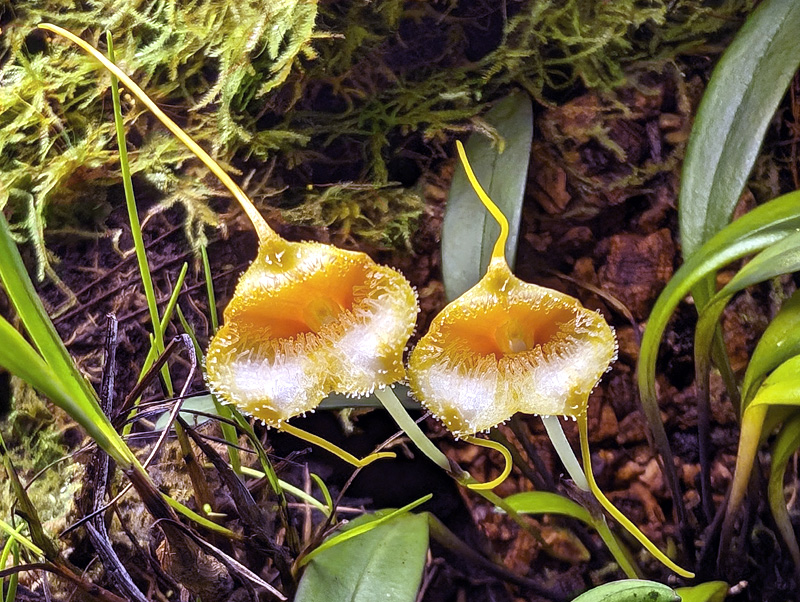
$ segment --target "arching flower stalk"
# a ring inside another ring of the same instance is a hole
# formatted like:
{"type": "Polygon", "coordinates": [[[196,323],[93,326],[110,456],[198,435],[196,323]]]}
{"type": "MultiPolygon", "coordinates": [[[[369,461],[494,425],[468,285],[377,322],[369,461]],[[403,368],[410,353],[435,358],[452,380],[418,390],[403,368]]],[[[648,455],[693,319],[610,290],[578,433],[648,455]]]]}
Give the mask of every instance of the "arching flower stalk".
{"type": "Polygon", "coordinates": [[[257,257],[240,279],[232,299],[224,313],[224,324],[211,341],[205,360],[209,388],[224,401],[274,427],[317,445],[359,468],[379,458],[395,457],[395,453],[383,452],[359,459],[321,438],[288,424],[290,418],[314,410],[329,392],[358,397],[405,378],[402,354],[415,325],[418,310],[416,294],[406,279],[398,271],[376,264],[368,255],[314,242],[293,243],[285,240],[276,233],[229,175],[149,98],[146,93],[121,70],[86,42],[60,27],[48,24],[39,26],[72,40],[116,76],[156,117],[210,169],[237,200],[255,227],[260,242],[257,257]]]}
{"type": "MultiPolygon", "coordinates": [[[[474,190],[501,227],[487,272],[480,282],[442,310],[410,355],[408,371],[411,388],[415,396],[457,437],[467,438],[505,422],[518,412],[549,417],[564,416],[578,420],[585,482],[601,505],[652,554],[672,570],[685,577],[694,576],[670,560],[626,517],[612,504],[599,488],[592,473],[588,436],[588,396],[616,357],[616,342],[612,329],[599,313],[585,309],[577,299],[556,291],[524,282],[513,275],[505,259],[504,251],[508,233],[508,221],[479,184],[470,166],[461,143],[457,142],[458,152],[474,190]]],[[[570,446],[557,446],[559,454],[569,454],[564,463],[578,467],[570,446]]]]}

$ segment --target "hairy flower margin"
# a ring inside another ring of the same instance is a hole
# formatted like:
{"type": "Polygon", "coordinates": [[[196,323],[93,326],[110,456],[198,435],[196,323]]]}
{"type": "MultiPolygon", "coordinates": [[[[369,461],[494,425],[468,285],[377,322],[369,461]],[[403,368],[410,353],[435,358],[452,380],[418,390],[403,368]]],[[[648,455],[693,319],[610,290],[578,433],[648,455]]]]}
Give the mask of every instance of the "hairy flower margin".
{"type": "Polygon", "coordinates": [[[207,380],[212,391],[241,410],[277,427],[285,420],[313,409],[331,392],[360,397],[404,378],[403,351],[413,331],[418,310],[415,291],[398,271],[377,264],[364,253],[347,251],[319,243],[290,243],[279,239],[260,246],[257,258],[242,276],[224,315],[224,324],[211,341],[206,358],[207,380]]]}
{"type": "Polygon", "coordinates": [[[561,415],[576,418],[586,412],[590,393],[616,357],[617,347],[613,331],[600,313],[584,308],[577,299],[563,293],[525,282],[513,275],[505,259],[504,250],[509,228],[506,219],[476,181],[459,142],[459,151],[475,190],[501,225],[501,234],[496,243],[487,272],[475,286],[445,307],[411,353],[408,372],[411,388],[417,398],[458,438],[491,429],[519,412],[549,416],[561,415]]]}

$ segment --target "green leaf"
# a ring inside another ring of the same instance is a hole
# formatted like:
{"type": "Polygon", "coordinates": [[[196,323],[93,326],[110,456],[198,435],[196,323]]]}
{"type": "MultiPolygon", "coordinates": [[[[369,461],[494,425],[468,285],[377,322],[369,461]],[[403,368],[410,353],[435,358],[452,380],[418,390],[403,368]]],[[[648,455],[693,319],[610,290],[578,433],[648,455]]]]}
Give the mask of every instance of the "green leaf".
{"type": "Polygon", "coordinates": [[[794,0],[765,0],[750,16],[717,65],[701,102],[692,131],[682,172],[679,212],[681,241],[684,257],[689,258],[699,251],[701,246],[728,223],[758,154],[766,130],[800,62],[800,4],[794,0]]]}
{"type": "Polygon", "coordinates": [[[691,587],[682,587],[675,590],[680,597],[682,602],[723,602],[728,592],[729,587],[727,583],[722,581],[711,581],[691,587]]]}
{"type": "Polygon", "coordinates": [[[773,445],[768,491],[768,499],[772,514],[779,531],[789,550],[797,571],[800,571],[800,549],[788,511],[784,494],[784,478],[789,461],[800,446],[800,413],[795,413],[793,417],[785,423],[773,445]]]}
{"type": "Polygon", "coordinates": [[[433,497],[431,493],[417,500],[408,504],[400,509],[392,510],[382,510],[371,515],[369,520],[364,519],[360,524],[356,525],[351,522],[339,533],[330,537],[301,560],[299,564],[302,567],[318,555],[355,537],[371,530],[384,523],[389,522],[398,517],[408,513],[413,509],[428,501],[433,497]]]}
{"type": "Polygon", "coordinates": [[[784,362],[779,366],[766,378],[749,405],[747,409],[754,408],[759,406],[800,405],[800,354],[784,362]]]}
{"type": "Polygon", "coordinates": [[[517,512],[528,514],[554,514],[571,517],[593,526],[595,521],[587,510],[575,502],[565,497],[551,492],[541,491],[532,491],[513,494],[503,499],[517,512]]]}
{"type": "MultiPolygon", "coordinates": [[[[796,232],[800,225],[800,192],[792,192],[762,205],[727,226],[690,257],[673,276],[657,300],[652,310],[643,336],[637,370],[638,374],[638,384],[643,407],[659,451],[668,465],[672,465],[672,456],[660,414],[655,387],[655,370],[659,344],[665,328],[676,307],[691,290],[703,279],[728,263],[756,253],[796,232]]],[[[677,484],[670,481],[670,487],[677,491],[677,484]]]]}
{"type": "Polygon", "coordinates": [[[680,602],[680,597],[670,587],[656,582],[636,579],[622,580],[596,587],[575,598],[572,602],[680,602]]]}
{"type": "MultiPolygon", "coordinates": [[[[185,400],[182,405],[180,415],[181,419],[191,426],[196,427],[204,423],[209,419],[205,416],[200,416],[194,413],[196,411],[208,414],[219,415],[215,401],[211,394],[203,394],[190,397],[185,400]]],[[[154,426],[154,431],[160,431],[169,426],[169,411],[166,411],[160,415],[154,426]]]]}
{"type": "Polygon", "coordinates": [[[95,441],[101,447],[123,466],[130,464],[129,456],[122,451],[124,444],[110,425],[98,420],[91,407],[86,405],[86,400],[80,397],[76,399],[71,391],[67,390],[62,379],[53,371],[22,336],[5,318],[0,317],[0,366],[26,382],[61,408],[80,424],[95,441]]]}
{"type": "MultiPolygon", "coordinates": [[[[486,135],[478,133],[471,136],[465,146],[466,152],[478,180],[509,221],[510,231],[505,251],[509,265],[513,266],[515,257],[533,133],[533,121],[530,97],[524,92],[515,92],[501,101],[485,115],[485,119],[503,140],[504,146],[498,150],[486,135]]],[[[457,166],[451,185],[442,227],[442,255],[443,277],[447,299],[454,299],[477,283],[485,272],[499,231],[499,226],[482,205],[468,181],[464,170],[457,166]]]]}
{"type": "Polygon", "coordinates": [[[646,581],[642,579],[625,579],[594,587],[576,598],[571,602],[644,602],[680,602],[680,598],[671,587],[655,581],[646,581]]]}
{"type": "Polygon", "coordinates": [[[778,313],[766,328],[750,358],[742,383],[742,405],[746,407],[767,374],[794,355],[800,354],[800,291],[796,291],[783,305],[778,313]]]}
{"type": "MultiPolygon", "coordinates": [[[[425,514],[418,515],[406,513],[383,523],[368,531],[320,553],[308,565],[299,584],[294,602],[373,602],[378,600],[388,602],[414,602],[421,582],[428,545],[428,520],[425,514]]],[[[351,522],[357,528],[375,520],[372,516],[366,515],[351,522]]]]}
{"type": "MultiPolygon", "coordinates": [[[[734,275],[732,279],[709,301],[701,311],[695,334],[695,362],[697,378],[697,398],[699,403],[708,403],[708,383],[714,334],[719,320],[726,306],[734,295],[750,286],[770,279],[780,275],[800,270],[800,232],[794,232],[763,250],[734,275]]],[[[779,339],[776,343],[778,351],[785,347],[779,339]]],[[[773,356],[773,361],[786,352],[768,354],[773,356]]],[[[746,409],[748,402],[747,398],[742,405],[742,412],[746,409]]],[[[774,361],[773,367],[781,362],[774,361]]]]}
{"type": "Polygon", "coordinates": [[[0,280],[34,345],[54,374],[59,377],[61,387],[75,399],[85,399],[88,404],[93,404],[96,410],[100,411],[94,392],[75,366],[31,282],[11,233],[8,223],[4,215],[0,211],[0,280]]]}

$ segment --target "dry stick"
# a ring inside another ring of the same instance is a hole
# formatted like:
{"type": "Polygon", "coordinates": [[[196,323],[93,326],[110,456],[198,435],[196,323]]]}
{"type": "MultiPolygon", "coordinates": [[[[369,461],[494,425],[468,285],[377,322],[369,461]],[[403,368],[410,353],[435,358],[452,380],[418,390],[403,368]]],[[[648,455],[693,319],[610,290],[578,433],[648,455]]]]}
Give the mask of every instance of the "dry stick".
{"type": "MultiPolygon", "coordinates": [[[[98,447],[92,459],[95,486],[92,495],[92,504],[91,513],[94,518],[86,524],[87,533],[108,575],[119,591],[128,598],[137,602],[147,602],[147,599],[135,584],[127,570],[113,549],[108,534],[102,510],[110,469],[110,457],[98,447]]],[[[118,324],[114,315],[110,313],[107,317],[106,342],[104,352],[104,368],[101,387],[101,407],[106,416],[110,415],[113,406],[116,363],[116,351],[118,343],[118,324]]]]}
{"type": "Polygon", "coordinates": [[[44,563],[30,563],[9,568],[10,569],[0,570],[0,580],[17,573],[35,570],[40,570],[53,573],[72,583],[81,591],[85,594],[95,599],[105,602],[129,602],[129,601],[95,584],[89,584],[85,582],[77,575],[65,567],[46,562],[44,563]]]}

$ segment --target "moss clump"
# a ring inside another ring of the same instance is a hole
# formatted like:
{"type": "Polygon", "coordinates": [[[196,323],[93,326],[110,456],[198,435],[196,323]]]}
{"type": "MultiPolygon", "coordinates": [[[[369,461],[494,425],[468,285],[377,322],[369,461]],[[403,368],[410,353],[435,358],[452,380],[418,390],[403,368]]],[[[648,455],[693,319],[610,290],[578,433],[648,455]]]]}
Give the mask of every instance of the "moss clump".
{"type": "MultiPolygon", "coordinates": [[[[73,0],[32,0],[22,5],[4,27],[0,98],[0,207],[11,204],[17,229],[36,244],[41,275],[47,263],[42,232],[55,205],[102,203],[109,187],[119,181],[108,94],[109,81],[84,54],[62,42],[50,43],[34,24],[50,19],[102,47],[103,31],[114,32],[118,62],[203,145],[257,183],[268,175],[268,191],[290,189],[289,197],[307,185],[340,187],[338,191],[305,195],[314,206],[286,215],[324,225],[341,226],[355,237],[407,245],[413,225],[406,204],[387,200],[389,211],[377,221],[372,217],[375,195],[366,195],[362,186],[386,193],[389,182],[410,186],[444,154],[442,147],[457,132],[487,128],[479,118],[487,103],[506,93],[508,87],[525,87],[540,103],[553,103],[587,88],[614,90],[632,71],[669,62],[694,49],[713,52],[709,45],[735,31],[754,0],[720,0],[711,7],[703,0],[625,0],[593,3],[580,0],[521,0],[503,7],[493,1],[450,2],[443,5],[392,0],[348,0],[318,5],[312,0],[254,0],[232,3],[215,0],[101,0],[87,4],[73,0]],[[374,231],[380,225],[394,232],[382,237],[374,231]],[[367,216],[363,219],[331,218],[336,215],[367,216]]],[[[194,159],[129,99],[125,112],[134,172],[157,186],[162,207],[179,202],[188,209],[187,232],[192,243],[203,242],[205,226],[217,223],[208,203],[217,189],[203,185],[194,159]]]]}
{"type": "MultiPolygon", "coordinates": [[[[64,430],[75,427],[66,427],[66,421],[59,422],[60,411],[54,414],[52,406],[43,401],[32,389],[17,379],[13,379],[14,409],[2,424],[2,436],[9,450],[9,457],[24,484],[30,483],[27,491],[43,522],[56,521],[48,527],[50,531],[59,531],[66,527],[65,519],[72,506],[74,495],[81,486],[81,465],[68,461],[57,468],[47,468],[53,463],[66,457],[69,452],[65,443],[64,430]],[[39,472],[43,471],[35,480],[31,481],[39,472]]],[[[11,512],[17,501],[9,479],[0,478],[0,517],[7,521],[11,518],[11,512]]],[[[4,472],[0,464],[0,475],[4,472]]]]}

